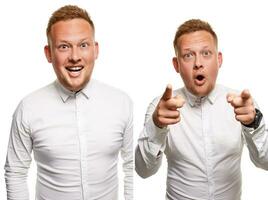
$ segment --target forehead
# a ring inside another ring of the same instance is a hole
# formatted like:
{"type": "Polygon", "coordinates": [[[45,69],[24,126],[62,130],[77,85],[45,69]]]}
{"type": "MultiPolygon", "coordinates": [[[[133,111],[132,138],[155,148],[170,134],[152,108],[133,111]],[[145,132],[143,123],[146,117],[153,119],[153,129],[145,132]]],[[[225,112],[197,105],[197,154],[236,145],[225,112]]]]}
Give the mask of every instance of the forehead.
{"type": "Polygon", "coordinates": [[[180,50],[195,48],[199,47],[201,48],[206,46],[211,47],[216,46],[216,44],[212,34],[206,31],[195,31],[195,32],[184,34],[178,39],[177,44],[180,50]]]}
{"type": "Polygon", "coordinates": [[[86,20],[82,19],[70,19],[72,20],[60,21],[59,21],[52,25],[50,35],[52,39],[61,40],[72,40],[76,38],[82,38],[80,37],[88,38],[92,38],[94,37],[94,33],[93,29],[89,23],[86,20]]]}

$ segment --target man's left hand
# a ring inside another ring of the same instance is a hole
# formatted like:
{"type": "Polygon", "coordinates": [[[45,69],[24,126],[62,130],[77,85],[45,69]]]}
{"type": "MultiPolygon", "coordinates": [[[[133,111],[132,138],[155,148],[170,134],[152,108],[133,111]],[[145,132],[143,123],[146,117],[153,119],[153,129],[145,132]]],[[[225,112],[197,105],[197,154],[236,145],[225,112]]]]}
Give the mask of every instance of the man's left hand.
{"type": "Polygon", "coordinates": [[[247,90],[243,90],[241,94],[239,95],[231,93],[227,94],[227,102],[231,104],[233,106],[236,120],[240,122],[245,125],[249,125],[250,124],[254,121],[256,113],[255,108],[253,101],[253,99],[251,96],[249,91],[247,90]]]}

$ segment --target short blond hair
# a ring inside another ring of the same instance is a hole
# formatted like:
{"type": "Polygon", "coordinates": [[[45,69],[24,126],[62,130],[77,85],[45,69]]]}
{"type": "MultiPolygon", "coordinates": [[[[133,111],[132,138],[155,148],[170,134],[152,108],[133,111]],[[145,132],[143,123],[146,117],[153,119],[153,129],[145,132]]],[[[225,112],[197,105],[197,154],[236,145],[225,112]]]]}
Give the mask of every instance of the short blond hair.
{"type": "Polygon", "coordinates": [[[206,31],[210,33],[213,37],[215,41],[216,46],[217,48],[218,42],[217,36],[216,34],[208,22],[203,21],[199,19],[193,19],[186,21],[181,25],[178,28],[175,35],[173,42],[173,44],[176,55],[178,54],[178,51],[179,49],[177,45],[178,40],[182,35],[195,32],[198,31],[206,31]]]}
{"type": "Polygon", "coordinates": [[[64,21],[73,19],[80,18],[85,20],[91,25],[94,34],[95,30],[94,24],[86,10],[79,7],[75,5],[67,5],[65,6],[64,6],[55,11],[51,16],[48,22],[47,28],[46,30],[47,38],[49,38],[49,36],[51,29],[52,25],[60,21],[64,21]]]}

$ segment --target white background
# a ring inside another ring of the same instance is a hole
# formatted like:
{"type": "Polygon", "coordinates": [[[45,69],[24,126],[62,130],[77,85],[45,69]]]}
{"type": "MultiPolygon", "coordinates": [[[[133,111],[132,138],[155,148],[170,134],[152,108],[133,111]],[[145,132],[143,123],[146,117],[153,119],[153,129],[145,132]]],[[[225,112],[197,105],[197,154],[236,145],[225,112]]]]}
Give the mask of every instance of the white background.
{"type": "MultiPolygon", "coordinates": [[[[51,65],[47,63],[42,49],[46,43],[45,31],[48,19],[53,11],[66,4],[76,4],[88,10],[96,26],[96,38],[100,46],[100,54],[95,66],[93,77],[126,91],[132,98],[134,102],[134,146],[142,127],[146,108],[151,100],[162,93],[167,83],[171,83],[175,88],[182,87],[182,82],[174,70],[171,61],[174,54],[172,43],[176,28],[187,19],[194,18],[200,18],[209,22],[219,36],[219,48],[223,53],[223,65],[218,76],[218,83],[240,90],[248,88],[260,106],[264,115],[268,120],[268,97],[266,88],[268,81],[266,72],[268,67],[267,58],[268,32],[267,27],[268,12],[266,4],[261,0],[247,1],[243,0],[229,1],[197,0],[188,1],[174,0],[110,0],[66,1],[61,0],[33,1],[8,0],[1,4],[0,20],[0,45],[1,72],[0,79],[1,92],[0,101],[0,170],[0,199],[6,199],[3,168],[5,160],[7,145],[12,114],[18,103],[25,95],[53,81],[55,76],[51,65]]],[[[242,194],[242,200],[264,200],[268,198],[267,184],[268,180],[268,173],[253,166],[248,157],[248,152],[245,147],[242,162],[243,185],[242,194]]],[[[147,179],[142,179],[134,173],[135,184],[134,189],[135,199],[140,200],[150,199],[159,200],[164,199],[165,191],[166,165],[164,160],[163,165],[157,174],[147,179]]],[[[31,193],[31,199],[34,199],[35,166],[33,163],[29,175],[29,186],[31,193]]],[[[123,199],[120,191],[120,200],[123,199]]]]}

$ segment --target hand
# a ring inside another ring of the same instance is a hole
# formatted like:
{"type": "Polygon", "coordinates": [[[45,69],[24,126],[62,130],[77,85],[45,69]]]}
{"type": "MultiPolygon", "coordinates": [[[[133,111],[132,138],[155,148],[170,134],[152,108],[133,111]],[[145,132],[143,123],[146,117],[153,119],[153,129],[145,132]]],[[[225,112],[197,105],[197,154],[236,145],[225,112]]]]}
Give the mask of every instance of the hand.
{"type": "Polygon", "coordinates": [[[169,83],[169,85],[167,85],[166,89],[157,106],[153,114],[153,120],[156,126],[158,126],[160,128],[166,127],[168,125],[175,124],[179,122],[181,118],[180,117],[180,112],[178,108],[180,108],[184,105],[185,101],[180,95],[178,95],[174,97],[172,97],[172,87],[169,83]]]}
{"type": "Polygon", "coordinates": [[[240,122],[245,125],[249,125],[250,124],[254,121],[256,113],[252,98],[249,91],[244,89],[240,95],[238,95],[230,93],[227,96],[227,101],[232,105],[234,109],[235,115],[236,120],[240,122]]]}

